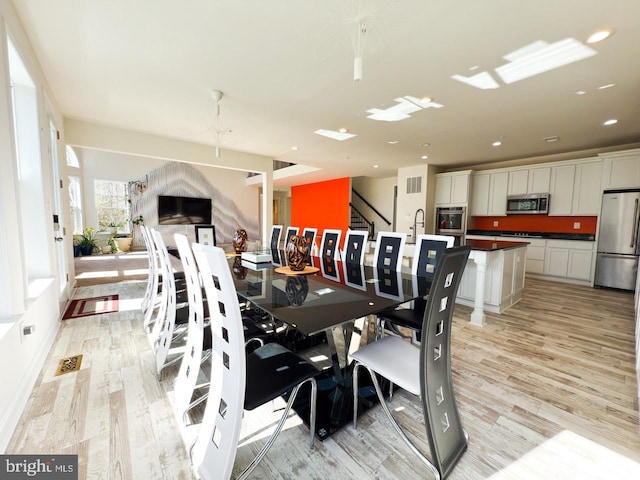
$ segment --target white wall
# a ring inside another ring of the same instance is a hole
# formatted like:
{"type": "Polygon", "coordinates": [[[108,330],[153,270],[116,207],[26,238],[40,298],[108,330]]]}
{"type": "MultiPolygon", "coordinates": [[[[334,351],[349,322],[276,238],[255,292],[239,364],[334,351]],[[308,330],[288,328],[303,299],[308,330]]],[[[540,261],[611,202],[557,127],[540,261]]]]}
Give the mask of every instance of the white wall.
{"type": "MultiPolygon", "coordinates": [[[[413,241],[415,232],[409,227],[413,227],[415,215],[418,209],[424,210],[426,215],[427,209],[427,200],[428,178],[429,166],[425,164],[398,169],[398,193],[397,206],[396,231],[408,234],[408,241],[413,241]],[[421,191],[418,193],[407,194],[407,179],[412,177],[421,177],[421,191]]],[[[424,227],[417,227],[417,234],[424,233],[424,227]]]]}
{"type": "Polygon", "coordinates": [[[393,224],[389,225],[377,215],[370,210],[356,195],[352,195],[352,203],[370,220],[374,221],[377,231],[393,229],[394,211],[394,192],[395,186],[399,184],[397,177],[378,178],[366,177],[356,177],[352,179],[352,188],[361,195],[383,215],[386,219],[393,224]]]}
{"type": "MultiPolygon", "coordinates": [[[[42,191],[45,197],[37,200],[44,203],[43,208],[49,213],[51,206],[50,194],[52,179],[45,147],[49,142],[48,114],[57,125],[62,123],[60,111],[53,101],[45,77],[10,0],[0,0],[0,172],[0,217],[3,227],[0,232],[0,325],[0,364],[8,367],[0,371],[0,452],[4,452],[42,367],[60,324],[59,318],[60,314],[61,286],[52,278],[44,278],[31,285],[30,296],[25,288],[26,274],[22,260],[29,252],[25,250],[21,232],[17,227],[22,215],[16,183],[18,178],[17,173],[11,108],[6,36],[10,35],[36,86],[38,97],[37,105],[39,118],[41,151],[42,163],[42,191]],[[35,325],[35,332],[27,336],[20,335],[23,325],[35,325]]],[[[49,215],[44,221],[40,219],[37,225],[49,243],[38,247],[52,253],[54,243],[49,215]]],[[[59,144],[58,157],[64,159],[64,151],[59,144]]],[[[46,260],[49,264],[48,272],[53,271],[51,258],[46,260]]]]}
{"type": "MultiPolygon", "coordinates": [[[[97,220],[95,204],[94,179],[103,180],[128,181],[144,179],[149,172],[170,163],[170,161],[156,158],[74,147],[82,166],[84,207],[85,213],[85,226],[97,226],[97,220]]],[[[259,218],[259,188],[245,186],[246,172],[235,170],[197,165],[189,165],[200,172],[222,196],[231,199],[240,212],[248,218],[259,218]]]]}

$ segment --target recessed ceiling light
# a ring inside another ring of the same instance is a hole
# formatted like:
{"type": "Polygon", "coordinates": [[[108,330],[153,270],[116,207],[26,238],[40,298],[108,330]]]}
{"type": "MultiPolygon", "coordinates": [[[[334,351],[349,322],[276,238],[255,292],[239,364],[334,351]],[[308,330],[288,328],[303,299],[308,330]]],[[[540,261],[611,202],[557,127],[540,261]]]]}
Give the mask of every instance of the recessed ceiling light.
{"type": "Polygon", "coordinates": [[[379,165],[373,165],[374,170],[375,169],[379,168],[379,165]]]}
{"type": "Polygon", "coordinates": [[[556,142],[559,140],[559,136],[551,136],[549,137],[545,137],[543,140],[547,143],[551,143],[556,142]]]}
{"type": "Polygon", "coordinates": [[[500,141],[496,141],[492,143],[492,146],[497,147],[497,146],[501,146],[502,144],[502,142],[500,141]]]}
{"type": "Polygon", "coordinates": [[[391,140],[386,143],[394,145],[398,143],[400,143],[396,140],[391,140]]]}
{"type": "Polygon", "coordinates": [[[607,126],[616,124],[619,121],[616,119],[610,119],[603,122],[603,125],[607,126]]]}
{"type": "Polygon", "coordinates": [[[344,127],[343,127],[339,129],[339,132],[342,133],[347,133],[348,131],[348,129],[344,127]]]}
{"type": "Polygon", "coordinates": [[[431,102],[433,100],[429,97],[425,97],[427,96],[421,98],[421,103],[423,104],[427,104],[431,102]]]}
{"type": "Polygon", "coordinates": [[[423,155],[422,157],[421,155],[421,159],[425,160],[429,158],[428,157],[427,155],[423,155]]]}
{"type": "Polygon", "coordinates": [[[597,31],[592,34],[586,41],[587,44],[591,44],[599,42],[604,40],[608,38],[616,32],[615,28],[610,27],[604,28],[597,31]]]}
{"type": "Polygon", "coordinates": [[[297,146],[293,146],[292,145],[291,150],[296,151],[298,150],[298,147],[297,146]]]}
{"type": "Polygon", "coordinates": [[[580,90],[575,92],[577,96],[578,95],[583,95],[587,94],[587,92],[583,90],[580,90]]]}
{"type": "Polygon", "coordinates": [[[602,90],[610,88],[615,86],[617,84],[613,83],[608,84],[604,85],[603,85],[597,88],[600,90],[602,90]]]}

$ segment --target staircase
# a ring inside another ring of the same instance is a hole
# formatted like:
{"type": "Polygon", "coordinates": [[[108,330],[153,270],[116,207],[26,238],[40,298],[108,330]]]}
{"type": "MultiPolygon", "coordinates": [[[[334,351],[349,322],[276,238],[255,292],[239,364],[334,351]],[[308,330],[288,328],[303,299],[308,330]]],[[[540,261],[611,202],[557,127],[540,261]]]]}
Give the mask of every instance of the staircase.
{"type": "Polygon", "coordinates": [[[364,216],[357,208],[350,204],[351,208],[350,222],[349,227],[352,230],[362,230],[368,232],[368,240],[375,240],[375,227],[374,222],[367,219],[364,216]]]}
{"type": "MultiPolygon", "coordinates": [[[[352,203],[350,203],[351,210],[350,217],[350,223],[349,228],[352,230],[363,230],[368,232],[368,240],[374,240],[376,235],[374,220],[370,220],[352,203]]],[[[372,205],[354,189],[352,189],[352,193],[361,200],[366,207],[375,215],[378,217],[389,226],[391,226],[391,222],[387,219],[372,205]]]]}

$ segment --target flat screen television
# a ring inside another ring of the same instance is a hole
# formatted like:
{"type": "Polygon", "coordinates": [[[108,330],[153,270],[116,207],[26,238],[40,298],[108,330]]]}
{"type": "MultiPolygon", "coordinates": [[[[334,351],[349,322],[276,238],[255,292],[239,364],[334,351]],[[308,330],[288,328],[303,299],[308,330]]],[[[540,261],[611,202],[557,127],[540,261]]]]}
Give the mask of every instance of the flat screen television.
{"type": "Polygon", "coordinates": [[[159,224],[166,225],[189,224],[211,224],[212,216],[212,203],[211,199],[205,198],[177,197],[178,196],[158,196],[158,212],[159,224]]]}

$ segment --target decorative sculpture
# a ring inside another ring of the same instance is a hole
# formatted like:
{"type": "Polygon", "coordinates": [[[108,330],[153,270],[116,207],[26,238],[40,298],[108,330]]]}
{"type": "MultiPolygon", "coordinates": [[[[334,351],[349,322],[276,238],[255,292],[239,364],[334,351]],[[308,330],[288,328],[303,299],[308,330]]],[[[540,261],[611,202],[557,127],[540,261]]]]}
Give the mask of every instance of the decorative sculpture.
{"type": "Polygon", "coordinates": [[[285,254],[286,254],[287,264],[292,271],[302,271],[305,269],[309,255],[309,245],[304,237],[296,235],[290,237],[290,240],[286,247],[285,254]]]}
{"type": "Polygon", "coordinates": [[[240,228],[236,230],[232,243],[236,254],[240,254],[243,252],[247,251],[248,241],[248,235],[245,229],[240,229],[240,228]]]}

